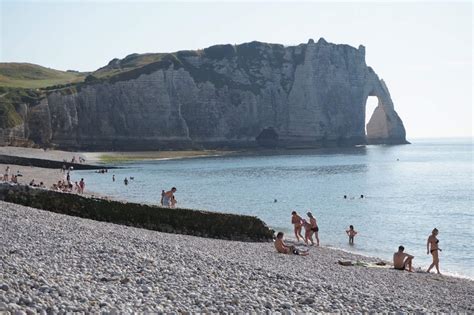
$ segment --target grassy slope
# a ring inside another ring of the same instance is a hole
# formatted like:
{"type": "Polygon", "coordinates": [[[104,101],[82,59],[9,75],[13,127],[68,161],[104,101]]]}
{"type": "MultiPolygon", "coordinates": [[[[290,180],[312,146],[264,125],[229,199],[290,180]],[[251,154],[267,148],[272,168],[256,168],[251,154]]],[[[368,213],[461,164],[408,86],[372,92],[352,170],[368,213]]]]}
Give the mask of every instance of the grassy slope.
{"type": "Polygon", "coordinates": [[[23,122],[23,119],[17,111],[17,106],[20,104],[26,104],[33,105],[38,103],[42,97],[42,93],[38,91],[27,89],[16,88],[0,87],[0,129],[9,128],[15,127],[23,122]]]}
{"type": "Polygon", "coordinates": [[[26,63],[0,63],[0,86],[7,87],[30,88],[40,88],[54,85],[71,83],[76,82],[83,81],[85,74],[77,72],[66,72],[43,67],[42,66],[26,63]]]}
{"type": "Polygon", "coordinates": [[[28,63],[0,63],[0,128],[9,128],[19,124],[22,120],[16,110],[20,103],[35,104],[43,97],[45,91],[59,90],[64,93],[74,93],[84,85],[95,84],[101,82],[113,82],[132,80],[143,74],[151,73],[159,69],[166,69],[173,65],[176,68],[183,68],[190,72],[197,82],[203,82],[208,81],[212,82],[217,86],[227,85],[230,87],[249,90],[259,88],[258,83],[260,78],[254,78],[251,83],[246,85],[235,82],[216,72],[210,65],[203,65],[199,67],[195,67],[187,61],[187,57],[202,56],[217,60],[238,56],[238,63],[242,68],[247,69],[254,67],[261,59],[260,45],[272,46],[272,55],[268,56],[270,63],[281,64],[284,51],[282,45],[269,44],[254,42],[234,46],[230,45],[218,45],[196,51],[181,51],[174,53],[161,53],[131,54],[122,59],[114,59],[107,65],[91,73],[68,72],[56,70],[28,63]]]}
{"type": "Polygon", "coordinates": [[[120,73],[139,68],[148,64],[160,61],[164,55],[168,55],[165,53],[148,53],[144,54],[133,54],[126,56],[123,60],[115,59],[111,61],[108,65],[101,68],[92,73],[96,78],[107,78],[115,75],[120,73]]]}

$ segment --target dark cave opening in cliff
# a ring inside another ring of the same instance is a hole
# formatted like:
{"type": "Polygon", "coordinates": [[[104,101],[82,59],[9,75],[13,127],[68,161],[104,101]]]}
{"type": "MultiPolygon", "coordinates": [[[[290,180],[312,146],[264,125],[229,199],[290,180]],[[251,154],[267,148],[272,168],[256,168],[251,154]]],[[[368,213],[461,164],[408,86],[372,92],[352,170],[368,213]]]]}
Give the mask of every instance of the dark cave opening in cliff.
{"type": "Polygon", "coordinates": [[[375,109],[378,105],[378,97],[376,96],[369,96],[367,99],[366,103],[365,112],[365,134],[367,137],[367,125],[375,110],[375,109]]]}

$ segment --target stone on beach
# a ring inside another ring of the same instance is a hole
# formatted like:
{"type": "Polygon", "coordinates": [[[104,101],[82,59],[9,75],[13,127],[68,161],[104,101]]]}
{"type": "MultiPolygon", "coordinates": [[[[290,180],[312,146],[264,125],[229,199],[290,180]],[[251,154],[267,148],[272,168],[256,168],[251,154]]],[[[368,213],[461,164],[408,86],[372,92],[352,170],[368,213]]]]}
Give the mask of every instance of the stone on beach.
{"type": "Polygon", "coordinates": [[[371,261],[375,259],[327,248],[310,249],[310,255],[305,257],[277,254],[271,243],[252,243],[229,241],[163,233],[62,215],[0,201],[0,276],[0,311],[32,313],[71,312],[189,312],[237,313],[248,312],[298,312],[417,312],[473,312],[474,282],[466,279],[396,271],[386,268],[345,267],[337,264],[338,259],[371,261]]]}

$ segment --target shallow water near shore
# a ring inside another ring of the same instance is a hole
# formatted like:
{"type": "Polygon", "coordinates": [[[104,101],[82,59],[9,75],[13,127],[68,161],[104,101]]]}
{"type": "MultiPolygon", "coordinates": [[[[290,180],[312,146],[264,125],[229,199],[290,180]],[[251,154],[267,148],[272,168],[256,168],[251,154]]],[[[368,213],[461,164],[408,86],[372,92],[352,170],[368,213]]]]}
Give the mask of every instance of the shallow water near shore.
{"type": "Polygon", "coordinates": [[[473,144],[471,139],[415,140],[412,145],[390,146],[371,146],[351,148],[250,153],[242,155],[129,163],[123,164],[124,168],[111,171],[106,174],[97,174],[92,171],[78,171],[73,174],[74,181],[83,177],[86,181],[88,190],[111,196],[118,199],[136,202],[159,203],[162,189],[179,188],[176,197],[181,207],[254,215],[260,218],[273,228],[287,232],[287,237],[292,237],[290,214],[293,209],[303,216],[310,209],[318,220],[321,244],[363,254],[390,260],[399,245],[404,245],[408,253],[415,255],[415,265],[426,269],[431,261],[431,256],[426,254],[426,240],[434,227],[439,228],[441,272],[467,277],[474,279],[474,255],[472,243],[474,232],[473,144]],[[345,230],[351,223],[358,232],[354,246],[349,246],[345,230]],[[123,178],[134,177],[126,187],[123,182],[123,178]],[[112,182],[112,174],[116,175],[116,181],[112,182]]]}

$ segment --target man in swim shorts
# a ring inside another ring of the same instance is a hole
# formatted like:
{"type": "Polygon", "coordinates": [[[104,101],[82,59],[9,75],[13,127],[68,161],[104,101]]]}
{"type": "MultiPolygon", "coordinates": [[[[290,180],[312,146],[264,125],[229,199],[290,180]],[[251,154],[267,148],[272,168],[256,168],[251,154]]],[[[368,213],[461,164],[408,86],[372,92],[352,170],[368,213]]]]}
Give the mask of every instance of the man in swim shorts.
{"type": "Polygon", "coordinates": [[[309,254],[307,251],[300,251],[294,246],[289,246],[284,243],[283,239],[284,233],[282,232],[278,232],[276,239],[274,243],[276,250],[280,253],[287,254],[291,254],[305,256],[309,254]]]}
{"type": "Polygon", "coordinates": [[[415,257],[404,252],[404,248],[403,246],[399,246],[399,248],[398,252],[394,253],[393,257],[394,269],[401,270],[408,270],[409,272],[413,272],[412,265],[412,261],[415,257]]]}

